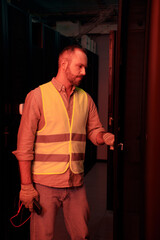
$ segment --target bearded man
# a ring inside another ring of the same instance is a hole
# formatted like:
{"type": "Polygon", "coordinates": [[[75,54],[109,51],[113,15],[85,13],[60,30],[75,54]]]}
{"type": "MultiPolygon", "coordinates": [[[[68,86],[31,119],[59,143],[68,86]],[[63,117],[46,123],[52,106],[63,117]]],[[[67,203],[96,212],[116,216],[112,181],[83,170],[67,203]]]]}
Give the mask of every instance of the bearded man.
{"type": "Polygon", "coordinates": [[[89,239],[88,227],[89,209],[84,182],[84,167],[83,167],[85,155],[86,137],[92,141],[94,145],[101,145],[105,143],[112,146],[114,143],[114,135],[105,131],[100,122],[96,106],[90,95],[78,87],[86,73],[87,61],[87,56],[85,50],[78,46],[69,46],[60,53],[58,63],[58,71],[57,76],[47,83],[40,86],[29,93],[26,98],[18,134],[17,150],[13,152],[19,161],[21,180],[20,200],[32,213],[30,225],[30,240],[53,240],[54,236],[55,219],[58,210],[61,206],[63,209],[65,224],[68,232],[72,240],[89,239]],[[35,198],[42,207],[42,212],[40,216],[33,211],[33,202],[35,198]]]}

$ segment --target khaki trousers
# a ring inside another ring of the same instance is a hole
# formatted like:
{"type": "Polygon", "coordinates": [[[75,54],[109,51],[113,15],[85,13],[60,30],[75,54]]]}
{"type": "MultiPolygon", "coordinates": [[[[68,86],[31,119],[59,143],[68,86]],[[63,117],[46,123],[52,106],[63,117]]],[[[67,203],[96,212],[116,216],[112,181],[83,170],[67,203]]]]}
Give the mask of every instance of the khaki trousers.
{"type": "Polygon", "coordinates": [[[61,207],[63,208],[63,212],[66,228],[72,240],[82,240],[89,239],[88,228],[89,212],[89,208],[84,185],[80,187],[66,188],[55,188],[47,187],[42,185],[36,184],[35,186],[40,196],[40,203],[43,209],[42,214],[38,215],[34,212],[32,213],[30,225],[30,240],[54,240],[54,231],[55,221],[58,209],[61,207]]]}

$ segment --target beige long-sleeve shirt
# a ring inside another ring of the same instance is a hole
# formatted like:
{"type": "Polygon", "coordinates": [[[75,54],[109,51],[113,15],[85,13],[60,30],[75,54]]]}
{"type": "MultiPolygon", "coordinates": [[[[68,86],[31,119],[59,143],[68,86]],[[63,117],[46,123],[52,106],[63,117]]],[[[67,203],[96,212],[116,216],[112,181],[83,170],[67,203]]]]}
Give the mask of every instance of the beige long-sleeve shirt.
{"type": "MultiPolygon", "coordinates": [[[[27,96],[25,102],[22,116],[18,133],[17,146],[17,150],[12,153],[17,157],[19,161],[31,160],[30,161],[34,160],[34,144],[37,131],[42,129],[45,124],[44,114],[43,113],[42,98],[40,88],[38,87],[30,92],[27,96]]],[[[61,174],[34,176],[33,181],[40,184],[52,187],[57,187],[62,188],[66,187],[79,186],[83,184],[83,174],[74,174],[69,168],[65,173],[61,174]]],[[[93,143],[93,144],[97,145],[96,140],[97,134],[100,132],[104,132],[105,130],[100,122],[98,114],[97,109],[91,97],[87,93],[88,97],[88,117],[86,129],[88,139],[90,139],[93,143]]],[[[72,116],[73,102],[73,98],[74,92],[76,90],[74,86],[69,99],[64,86],[53,77],[52,82],[60,94],[63,100],[68,113],[69,119],[71,120],[72,116]]]]}

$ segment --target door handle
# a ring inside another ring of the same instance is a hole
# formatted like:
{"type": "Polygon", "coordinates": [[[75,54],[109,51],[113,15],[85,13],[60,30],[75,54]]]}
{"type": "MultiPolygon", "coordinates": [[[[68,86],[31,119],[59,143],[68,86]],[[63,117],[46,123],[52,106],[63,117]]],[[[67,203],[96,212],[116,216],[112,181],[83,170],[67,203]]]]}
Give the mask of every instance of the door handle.
{"type": "Polygon", "coordinates": [[[112,123],[114,119],[111,117],[109,117],[109,126],[112,126],[112,123]]]}
{"type": "Polygon", "coordinates": [[[124,149],[124,147],[123,143],[119,143],[118,146],[119,146],[121,151],[125,150],[124,149]]]}
{"type": "MultiPolygon", "coordinates": [[[[124,149],[124,144],[123,143],[119,143],[118,146],[119,148],[120,146],[120,150],[123,151],[124,149]]],[[[114,146],[110,146],[110,150],[114,150],[114,146]]]]}

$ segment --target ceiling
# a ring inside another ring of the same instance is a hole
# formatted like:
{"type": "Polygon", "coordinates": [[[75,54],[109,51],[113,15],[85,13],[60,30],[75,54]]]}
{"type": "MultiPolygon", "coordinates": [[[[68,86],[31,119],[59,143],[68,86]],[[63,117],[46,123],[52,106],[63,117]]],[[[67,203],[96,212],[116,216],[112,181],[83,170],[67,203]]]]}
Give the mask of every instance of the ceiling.
{"type": "Polygon", "coordinates": [[[69,21],[73,23],[79,22],[81,26],[83,34],[88,31],[92,34],[94,28],[98,26],[97,33],[102,32],[101,26],[111,26],[109,27],[117,25],[118,9],[118,0],[7,0],[10,2],[33,15],[35,19],[39,20],[51,27],[55,28],[57,23],[60,22],[69,21]]]}

